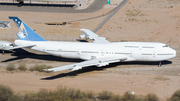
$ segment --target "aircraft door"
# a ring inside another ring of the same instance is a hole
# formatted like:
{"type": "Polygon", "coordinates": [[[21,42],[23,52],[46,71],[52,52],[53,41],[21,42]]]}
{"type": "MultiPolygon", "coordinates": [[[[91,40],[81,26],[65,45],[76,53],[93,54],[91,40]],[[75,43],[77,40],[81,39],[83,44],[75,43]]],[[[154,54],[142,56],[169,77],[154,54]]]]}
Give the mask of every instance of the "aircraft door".
{"type": "Polygon", "coordinates": [[[142,45],[140,43],[138,47],[139,49],[140,51],[142,49],[142,45]]]}
{"type": "Polygon", "coordinates": [[[2,43],[2,48],[5,49],[6,45],[3,45],[2,43]]]}
{"type": "Polygon", "coordinates": [[[79,50],[77,50],[77,55],[80,55],[81,53],[81,51],[79,50]]]}
{"type": "Polygon", "coordinates": [[[130,58],[131,57],[133,57],[133,52],[131,50],[129,53],[130,58]]]}
{"type": "Polygon", "coordinates": [[[104,50],[101,51],[101,56],[104,56],[105,54],[104,50]]]}
{"type": "Polygon", "coordinates": [[[43,49],[44,53],[46,50],[44,46],[43,49]]]}
{"type": "Polygon", "coordinates": [[[153,58],[156,58],[156,52],[154,51],[152,55],[153,55],[153,58]]]}

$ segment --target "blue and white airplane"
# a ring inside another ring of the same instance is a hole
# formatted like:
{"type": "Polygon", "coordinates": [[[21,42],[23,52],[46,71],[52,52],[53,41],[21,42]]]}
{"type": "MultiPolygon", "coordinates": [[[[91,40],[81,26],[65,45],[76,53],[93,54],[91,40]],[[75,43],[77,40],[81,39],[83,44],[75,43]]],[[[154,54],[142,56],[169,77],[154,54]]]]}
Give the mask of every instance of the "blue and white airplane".
{"type": "MultiPolygon", "coordinates": [[[[66,69],[72,70],[72,71],[81,69],[84,67],[94,66],[100,67],[108,65],[111,63],[121,62],[134,61],[161,61],[165,60],[173,58],[176,56],[176,51],[165,44],[161,43],[147,42],[112,42],[112,43],[108,41],[104,38],[99,36],[93,32],[87,29],[82,29],[80,30],[84,33],[80,36],[80,38],[84,38],[86,37],[94,41],[92,42],[94,43],[77,42],[73,42],[53,41],[47,41],[30,28],[30,27],[17,17],[9,17],[9,19],[13,19],[13,20],[19,29],[20,30],[17,34],[18,39],[13,42],[19,47],[23,48],[23,47],[38,51],[47,53],[53,55],[68,58],[76,58],[84,60],[83,62],[57,67],[49,69],[45,69],[45,71],[57,71],[68,70],[66,69]]],[[[161,65],[161,62],[160,63],[159,65],[161,65]]]]}

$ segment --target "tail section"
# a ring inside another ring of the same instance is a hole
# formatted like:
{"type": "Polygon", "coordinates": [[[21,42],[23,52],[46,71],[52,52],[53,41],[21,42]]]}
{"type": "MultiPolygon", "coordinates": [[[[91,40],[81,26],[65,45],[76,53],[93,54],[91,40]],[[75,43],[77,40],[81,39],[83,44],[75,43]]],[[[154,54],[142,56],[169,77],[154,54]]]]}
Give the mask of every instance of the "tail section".
{"type": "Polygon", "coordinates": [[[19,29],[21,31],[16,34],[19,40],[35,41],[47,41],[45,40],[33,30],[26,24],[21,20],[17,17],[9,17],[9,19],[13,19],[13,20],[19,29]]]}

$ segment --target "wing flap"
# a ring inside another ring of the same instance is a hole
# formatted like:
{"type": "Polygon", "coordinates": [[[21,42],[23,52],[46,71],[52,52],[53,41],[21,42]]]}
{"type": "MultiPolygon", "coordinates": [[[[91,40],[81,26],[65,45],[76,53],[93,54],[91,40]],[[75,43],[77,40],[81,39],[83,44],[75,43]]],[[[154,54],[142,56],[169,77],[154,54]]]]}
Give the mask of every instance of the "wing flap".
{"type": "Polygon", "coordinates": [[[68,70],[68,69],[72,71],[82,69],[83,67],[87,67],[96,65],[96,66],[100,67],[105,66],[110,64],[108,63],[112,63],[119,62],[121,60],[125,60],[128,58],[124,57],[107,57],[103,58],[99,58],[86,61],[84,61],[82,62],[69,65],[58,67],[53,68],[49,69],[43,69],[46,71],[55,71],[53,72],[59,71],[68,70]]]}

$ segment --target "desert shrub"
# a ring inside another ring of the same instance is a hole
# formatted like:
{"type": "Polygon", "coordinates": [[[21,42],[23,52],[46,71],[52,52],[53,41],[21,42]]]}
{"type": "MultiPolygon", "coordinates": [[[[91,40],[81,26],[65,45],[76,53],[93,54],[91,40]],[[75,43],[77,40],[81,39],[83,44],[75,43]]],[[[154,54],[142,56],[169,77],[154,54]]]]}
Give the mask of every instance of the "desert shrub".
{"type": "Polygon", "coordinates": [[[103,100],[108,100],[112,99],[113,95],[113,93],[108,91],[104,91],[100,93],[98,93],[98,99],[103,100]]]}
{"type": "Polygon", "coordinates": [[[126,15],[130,17],[135,16],[140,16],[140,15],[144,16],[144,14],[141,14],[142,11],[138,9],[135,9],[130,11],[129,9],[126,14],[126,15]]]}
{"type": "MultiPolygon", "coordinates": [[[[141,97],[139,98],[139,97],[135,97],[135,99],[133,100],[132,101],[146,101],[142,98],[141,97]]],[[[131,101],[131,100],[130,100],[131,101]]]]}
{"type": "Polygon", "coordinates": [[[77,91],[76,89],[73,99],[83,99],[87,98],[87,96],[85,92],[78,89],[77,91]]]}
{"type": "Polygon", "coordinates": [[[169,100],[170,101],[180,101],[180,90],[178,90],[175,92],[174,93],[169,100]]]}
{"type": "Polygon", "coordinates": [[[10,100],[11,96],[12,97],[14,93],[12,89],[10,87],[3,85],[0,84],[0,101],[6,101],[10,100]]]}
{"type": "Polygon", "coordinates": [[[36,71],[43,72],[47,72],[42,69],[48,69],[53,67],[51,66],[43,65],[39,65],[37,64],[35,65],[28,70],[32,71],[36,71]]]}
{"type": "Polygon", "coordinates": [[[73,99],[70,101],[94,101],[88,98],[80,98],[82,99],[77,99],[73,100],[73,99]]]}
{"type": "Polygon", "coordinates": [[[26,65],[27,64],[21,63],[20,62],[18,69],[21,71],[26,71],[27,70],[26,65]]]}
{"type": "Polygon", "coordinates": [[[49,91],[46,89],[40,89],[40,91],[36,93],[31,92],[31,93],[26,94],[24,98],[25,100],[26,101],[91,101],[86,95],[86,93],[77,89],[70,88],[61,86],[62,87],[57,87],[59,88],[53,91],[49,91]]]}
{"type": "Polygon", "coordinates": [[[122,96],[118,95],[114,95],[109,101],[123,101],[122,96]]]}
{"type": "Polygon", "coordinates": [[[90,99],[96,98],[95,97],[95,93],[91,91],[87,91],[89,92],[86,92],[87,97],[90,99]]]}
{"type": "Polygon", "coordinates": [[[8,64],[8,67],[7,65],[6,70],[10,71],[14,71],[15,69],[15,65],[13,64],[8,64]]]}
{"type": "Polygon", "coordinates": [[[124,100],[122,101],[134,101],[136,98],[137,97],[133,94],[128,93],[130,92],[125,92],[122,99],[124,100]]]}
{"type": "Polygon", "coordinates": [[[37,101],[38,98],[37,93],[29,92],[31,93],[26,93],[24,96],[24,101],[37,101]]]}
{"type": "MultiPolygon", "coordinates": [[[[102,101],[100,100],[111,101],[159,101],[159,98],[154,94],[148,94],[144,97],[145,96],[136,96],[127,92],[122,96],[118,95],[114,95],[112,92],[106,91],[101,92],[96,95],[97,97],[99,99],[94,99],[95,98],[95,93],[93,92],[85,92],[78,89],[70,88],[64,86],[60,86],[55,90],[51,91],[51,90],[44,89],[40,89],[39,92],[26,92],[23,96],[19,94],[14,94],[14,91],[9,87],[4,85],[0,85],[0,101],[90,101],[95,100],[102,101]]],[[[177,90],[168,101],[180,101],[179,99],[180,94],[180,90],[177,90]]]]}
{"type": "MultiPolygon", "coordinates": [[[[72,99],[79,99],[86,98],[87,97],[85,92],[82,91],[78,89],[70,88],[66,89],[68,88],[65,87],[61,89],[66,92],[63,93],[68,96],[72,99]]],[[[59,90],[60,90],[60,89],[59,88],[59,90]]]]}
{"type": "Polygon", "coordinates": [[[159,101],[159,99],[156,94],[150,93],[151,94],[147,94],[144,99],[144,101],[159,101]]]}
{"type": "Polygon", "coordinates": [[[17,94],[13,94],[15,95],[12,95],[9,101],[24,101],[23,96],[17,94]]]}

